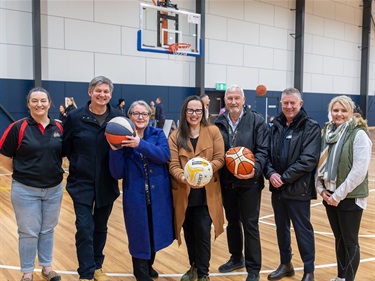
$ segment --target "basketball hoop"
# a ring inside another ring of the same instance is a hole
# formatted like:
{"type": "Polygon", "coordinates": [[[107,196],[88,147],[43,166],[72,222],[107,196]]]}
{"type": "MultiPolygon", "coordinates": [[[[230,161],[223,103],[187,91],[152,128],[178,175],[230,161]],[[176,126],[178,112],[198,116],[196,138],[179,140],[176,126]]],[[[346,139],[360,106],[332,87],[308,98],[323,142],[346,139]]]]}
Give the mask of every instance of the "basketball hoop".
{"type": "Polygon", "coordinates": [[[180,42],[176,42],[169,45],[169,50],[175,57],[176,62],[178,62],[185,61],[187,56],[188,51],[189,53],[189,49],[191,46],[191,44],[187,43],[180,42]]]}

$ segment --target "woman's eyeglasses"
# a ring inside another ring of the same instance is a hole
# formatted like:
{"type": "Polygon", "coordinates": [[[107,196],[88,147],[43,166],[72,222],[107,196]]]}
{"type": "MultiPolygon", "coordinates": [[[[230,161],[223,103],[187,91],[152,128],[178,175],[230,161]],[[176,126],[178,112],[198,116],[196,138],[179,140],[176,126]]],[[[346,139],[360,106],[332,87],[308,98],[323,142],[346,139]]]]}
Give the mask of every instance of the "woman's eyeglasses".
{"type": "Polygon", "coordinates": [[[139,118],[141,116],[144,118],[150,117],[148,116],[151,114],[147,113],[134,112],[130,113],[133,114],[131,115],[137,118],[139,118]]]}
{"type": "Polygon", "coordinates": [[[197,110],[187,108],[186,111],[186,113],[192,115],[190,114],[196,113],[197,115],[201,115],[203,113],[203,109],[195,109],[197,110]]]}

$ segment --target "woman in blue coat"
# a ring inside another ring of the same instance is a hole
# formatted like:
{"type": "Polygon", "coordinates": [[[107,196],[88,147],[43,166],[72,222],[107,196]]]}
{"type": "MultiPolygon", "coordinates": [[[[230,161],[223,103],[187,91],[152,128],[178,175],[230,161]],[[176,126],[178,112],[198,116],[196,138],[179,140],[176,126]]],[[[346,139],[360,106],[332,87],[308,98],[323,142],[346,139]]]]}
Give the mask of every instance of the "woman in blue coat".
{"type": "Polygon", "coordinates": [[[127,234],[129,242],[129,251],[132,256],[134,275],[138,281],[152,281],[151,277],[158,277],[158,273],[152,268],[156,252],[170,245],[174,240],[171,190],[167,162],[171,156],[167,140],[162,130],[148,126],[151,109],[145,101],[135,101],[128,110],[128,116],[135,125],[136,135],[123,142],[121,150],[111,145],[110,158],[110,170],[113,177],[117,179],[123,179],[123,209],[127,234]]]}

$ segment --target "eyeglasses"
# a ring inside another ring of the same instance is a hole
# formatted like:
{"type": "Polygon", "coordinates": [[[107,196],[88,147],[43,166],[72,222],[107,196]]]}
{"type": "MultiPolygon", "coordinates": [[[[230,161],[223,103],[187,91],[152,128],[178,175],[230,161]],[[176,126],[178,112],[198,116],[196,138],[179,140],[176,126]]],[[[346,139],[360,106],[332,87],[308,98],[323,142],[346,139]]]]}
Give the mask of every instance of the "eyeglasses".
{"type": "Polygon", "coordinates": [[[201,115],[203,113],[203,109],[195,109],[197,110],[187,108],[186,111],[186,113],[192,115],[190,114],[196,113],[197,115],[201,115]]]}
{"type": "Polygon", "coordinates": [[[148,118],[150,114],[148,113],[133,112],[131,113],[132,115],[133,116],[137,118],[139,118],[141,116],[144,118],[148,118]]]}

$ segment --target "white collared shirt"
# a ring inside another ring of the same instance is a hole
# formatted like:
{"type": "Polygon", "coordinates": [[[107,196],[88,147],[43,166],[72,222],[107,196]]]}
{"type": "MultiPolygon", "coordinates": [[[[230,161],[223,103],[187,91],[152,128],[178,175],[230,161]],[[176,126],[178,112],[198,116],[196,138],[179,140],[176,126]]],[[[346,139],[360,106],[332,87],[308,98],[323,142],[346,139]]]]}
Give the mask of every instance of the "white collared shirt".
{"type": "Polygon", "coordinates": [[[236,123],[234,125],[230,117],[230,113],[228,112],[227,118],[230,126],[231,126],[233,132],[234,132],[240,121],[244,113],[244,112],[243,108],[238,119],[236,123]]]}

